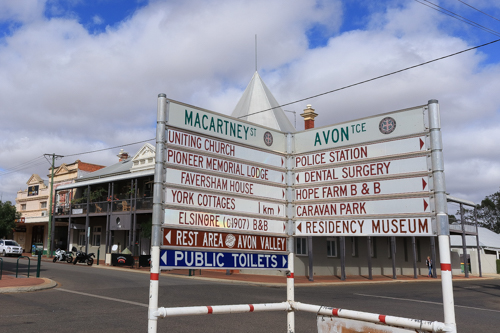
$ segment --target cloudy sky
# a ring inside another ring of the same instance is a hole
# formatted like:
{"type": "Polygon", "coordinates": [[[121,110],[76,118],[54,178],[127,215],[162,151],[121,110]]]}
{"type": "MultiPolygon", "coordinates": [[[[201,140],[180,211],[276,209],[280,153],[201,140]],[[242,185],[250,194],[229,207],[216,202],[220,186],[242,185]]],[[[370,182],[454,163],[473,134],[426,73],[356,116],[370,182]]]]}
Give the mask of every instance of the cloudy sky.
{"type": "MultiPolygon", "coordinates": [[[[280,104],[283,104],[355,83],[496,40],[500,37],[500,2],[484,0],[399,1],[341,0],[277,0],[203,0],[128,0],[1,0],[0,5],[0,191],[2,199],[14,201],[17,190],[26,189],[26,183],[34,172],[47,179],[49,164],[42,154],[65,155],[56,163],[71,163],[78,159],[107,166],[116,162],[119,148],[80,156],[76,154],[152,139],[155,135],[157,94],[166,93],[170,98],[229,115],[255,71],[254,35],[258,35],[258,71],[280,104]],[[430,8],[436,4],[481,26],[470,25],[430,8]]],[[[447,189],[451,195],[477,202],[500,189],[500,42],[365,84],[288,106],[283,109],[301,113],[307,104],[312,104],[319,116],[316,123],[331,124],[424,104],[431,99],[439,99],[441,110],[447,189]]],[[[133,155],[142,144],[124,147],[133,155]]],[[[303,129],[303,118],[297,117],[297,129],[303,129]]],[[[293,113],[287,113],[294,123],[293,113]]]]}

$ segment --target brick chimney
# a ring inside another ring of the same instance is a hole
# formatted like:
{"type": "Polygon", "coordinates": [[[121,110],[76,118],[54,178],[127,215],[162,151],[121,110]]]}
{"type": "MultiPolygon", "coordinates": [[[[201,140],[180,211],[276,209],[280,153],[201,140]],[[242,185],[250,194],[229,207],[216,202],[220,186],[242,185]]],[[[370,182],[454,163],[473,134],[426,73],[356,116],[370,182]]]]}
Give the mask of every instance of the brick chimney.
{"type": "Polygon", "coordinates": [[[118,158],[119,156],[119,162],[126,160],[128,157],[128,152],[125,152],[122,148],[117,156],[118,158]]]}
{"type": "Polygon", "coordinates": [[[315,127],[314,120],[315,117],[319,115],[314,112],[315,110],[314,108],[313,110],[310,104],[308,104],[306,109],[304,109],[304,113],[300,115],[304,118],[305,124],[305,130],[310,129],[315,127]]]}

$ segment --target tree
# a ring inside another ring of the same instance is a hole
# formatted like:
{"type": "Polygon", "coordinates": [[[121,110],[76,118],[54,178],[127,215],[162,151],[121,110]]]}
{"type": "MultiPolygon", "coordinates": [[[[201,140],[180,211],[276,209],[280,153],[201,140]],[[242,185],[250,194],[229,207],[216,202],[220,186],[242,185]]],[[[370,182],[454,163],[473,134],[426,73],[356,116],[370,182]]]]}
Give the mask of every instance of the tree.
{"type": "Polygon", "coordinates": [[[0,201],[0,238],[4,238],[11,234],[12,230],[15,226],[15,220],[20,218],[20,213],[17,212],[15,206],[9,201],[4,202],[0,201]]]}
{"type": "Polygon", "coordinates": [[[478,219],[481,224],[485,227],[497,233],[500,233],[500,191],[486,197],[485,198],[477,208],[478,219]]]}

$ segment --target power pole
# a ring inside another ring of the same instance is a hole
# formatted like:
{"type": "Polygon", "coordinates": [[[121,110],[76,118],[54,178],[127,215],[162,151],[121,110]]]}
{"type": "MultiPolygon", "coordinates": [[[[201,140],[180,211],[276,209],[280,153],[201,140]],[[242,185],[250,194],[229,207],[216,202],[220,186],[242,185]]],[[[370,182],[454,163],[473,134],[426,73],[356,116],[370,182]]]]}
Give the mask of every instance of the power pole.
{"type": "Polygon", "coordinates": [[[52,222],[54,209],[53,204],[53,189],[55,161],[56,158],[61,158],[65,156],[57,155],[53,154],[44,154],[45,157],[50,156],[52,156],[51,171],[50,191],[49,202],[49,214],[48,229],[47,252],[47,256],[50,257],[52,256],[52,243],[54,235],[55,227],[55,221],[53,226],[52,222]]]}

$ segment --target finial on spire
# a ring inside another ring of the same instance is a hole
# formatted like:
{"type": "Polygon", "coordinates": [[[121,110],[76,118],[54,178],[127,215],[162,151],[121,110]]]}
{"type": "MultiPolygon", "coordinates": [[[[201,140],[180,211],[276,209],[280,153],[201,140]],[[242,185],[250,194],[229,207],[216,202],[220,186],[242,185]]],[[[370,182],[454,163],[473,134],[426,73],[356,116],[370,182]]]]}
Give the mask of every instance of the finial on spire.
{"type": "Polygon", "coordinates": [[[258,69],[257,62],[257,34],[255,34],[255,70],[257,73],[257,67],[258,69]]]}

